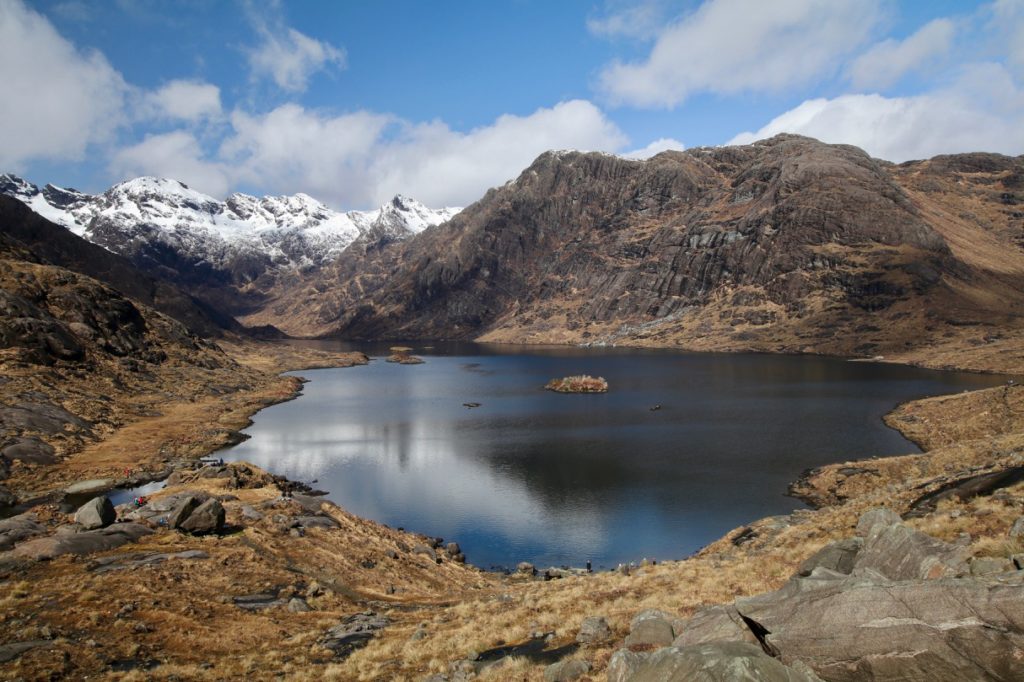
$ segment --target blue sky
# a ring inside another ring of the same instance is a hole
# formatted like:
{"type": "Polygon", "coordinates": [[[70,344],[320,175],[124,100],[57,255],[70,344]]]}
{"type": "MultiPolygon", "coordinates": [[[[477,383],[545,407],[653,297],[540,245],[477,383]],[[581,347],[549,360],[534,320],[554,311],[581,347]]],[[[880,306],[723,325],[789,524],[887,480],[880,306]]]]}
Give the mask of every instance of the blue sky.
{"type": "Polygon", "coordinates": [[[97,191],[141,173],[174,177],[219,198],[230,192],[281,193],[304,191],[337,208],[369,208],[400,191],[433,205],[463,205],[516,175],[546,148],[571,148],[646,156],[662,149],[749,142],[784,130],[862,146],[874,155],[896,161],[971,150],[1024,154],[1024,0],[896,2],[892,0],[635,0],[464,2],[321,2],[104,0],[0,1],[0,54],[7,82],[0,106],[0,171],[13,171],[33,180],[97,191]]]}

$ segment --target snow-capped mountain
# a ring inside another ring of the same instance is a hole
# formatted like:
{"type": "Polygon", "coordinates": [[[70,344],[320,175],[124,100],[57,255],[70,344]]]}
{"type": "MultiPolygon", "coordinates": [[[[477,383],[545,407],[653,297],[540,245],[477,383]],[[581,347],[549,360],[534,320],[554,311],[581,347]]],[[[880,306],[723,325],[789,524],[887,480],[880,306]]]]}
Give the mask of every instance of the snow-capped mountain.
{"type": "Polygon", "coordinates": [[[451,219],[461,208],[430,209],[415,200],[399,195],[376,211],[336,212],[306,194],[256,197],[236,192],[222,202],[173,180],[145,176],[117,184],[102,194],[90,195],[48,184],[42,189],[12,174],[0,175],[0,192],[21,200],[39,214],[112,251],[152,267],[191,268],[222,273],[236,285],[254,280],[264,274],[318,266],[330,261],[363,235],[392,240],[402,239],[451,219]]]}

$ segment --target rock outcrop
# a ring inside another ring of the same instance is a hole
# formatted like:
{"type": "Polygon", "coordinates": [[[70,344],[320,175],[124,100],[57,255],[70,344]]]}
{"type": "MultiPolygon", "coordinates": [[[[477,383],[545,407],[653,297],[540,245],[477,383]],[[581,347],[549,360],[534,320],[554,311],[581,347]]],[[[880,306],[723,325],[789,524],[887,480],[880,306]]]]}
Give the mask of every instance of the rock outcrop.
{"type": "Polygon", "coordinates": [[[1024,572],[1016,571],[1008,560],[990,561],[973,575],[960,547],[939,541],[902,524],[894,512],[874,509],[863,515],[857,529],[867,537],[834,542],[812,557],[782,589],[758,596],[738,599],[735,604],[706,608],[678,626],[674,646],[650,654],[619,652],[609,665],[609,679],[636,681],[652,679],[817,679],[815,675],[828,681],[984,679],[1006,681],[1024,678],[1024,572]]]}

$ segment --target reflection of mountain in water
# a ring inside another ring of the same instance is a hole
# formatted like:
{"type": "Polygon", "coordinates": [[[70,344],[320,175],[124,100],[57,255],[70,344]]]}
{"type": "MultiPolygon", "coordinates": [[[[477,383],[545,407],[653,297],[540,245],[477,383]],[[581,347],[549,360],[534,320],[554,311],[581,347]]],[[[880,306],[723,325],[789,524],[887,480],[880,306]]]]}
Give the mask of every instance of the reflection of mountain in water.
{"type": "Polygon", "coordinates": [[[749,519],[788,511],[800,504],[783,496],[788,483],[807,467],[849,457],[915,450],[878,418],[899,401],[917,396],[998,382],[997,378],[814,358],[742,355],[688,355],[544,349],[540,354],[500,355],[495,348],[475,348],[442,347],[421,366],[403,367],[381,362],[355,369],[313,371],[302,399],[261,411],[249,433],[254,437],[230,451],[232,458],[245,459],[292,477],[318,481],[336,501],[357,514],[418,531],[458,539],[474,563],[510,565],[524,559],[544,563],[606,564],[645,557],[680,557],[749,519]],[[551,376],[588,371],[606,376],[613,389],[606,395],[565,396],[540,389],[551,376]],[[466,410],[466,401],[481,402],[480,409],[466,410]]]}

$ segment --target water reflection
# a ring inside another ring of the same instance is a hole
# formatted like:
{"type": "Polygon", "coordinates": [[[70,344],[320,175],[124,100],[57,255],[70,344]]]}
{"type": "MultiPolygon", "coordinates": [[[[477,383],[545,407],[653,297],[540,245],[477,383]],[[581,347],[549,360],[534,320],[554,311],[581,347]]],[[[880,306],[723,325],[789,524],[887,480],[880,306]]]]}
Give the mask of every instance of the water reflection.
{"type": "Polygon", "coordinates": [[[498,349],[478,346],[438,346],[424,365],[402,366],[377,361],[367,367],[302,372],[310,380],[301,399],[260,412],[248,432],[254,437],[228,452],[231,458],[244,459],[329,490],[332,499],[355,513],[390,524],[458,540],[474,563],[510,565],[525,559],[541,564],[612,564],[641,557],[676,558],[686,555],[729,529],[759,516],[787,512],[800,504],[782,496],[788,483],[808,466],[860,456],[914,451],[914,447],[880,422],[880,416],[903,399],[997,383],[997,378],[823,359],[749,355],[696,355],[568,349],[498,349]],[[550,377],[584,372],[606,376],[613,389],[606,395],[565,396],[539,390],[550,377]],[[480,408],[466,409],[465,402],[480,402],[480,408]]]}

